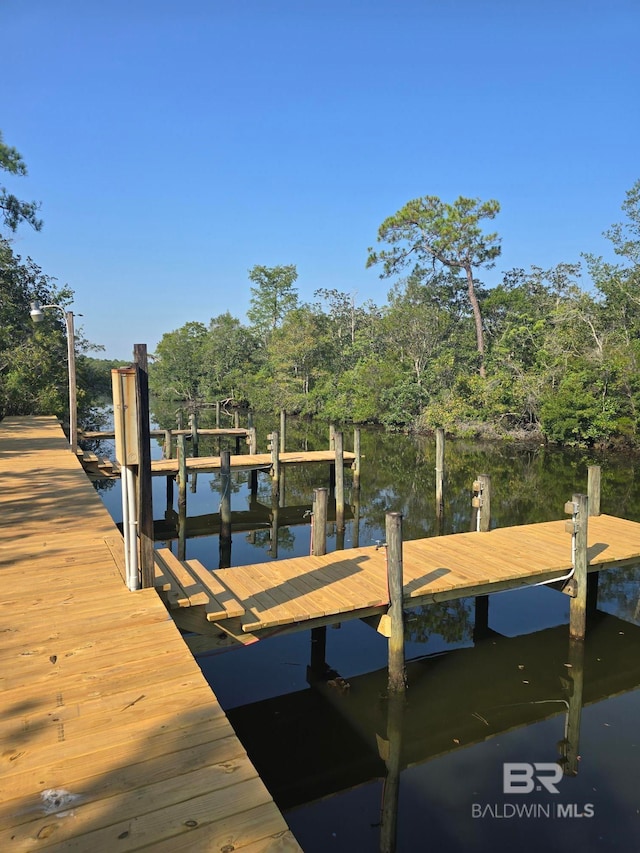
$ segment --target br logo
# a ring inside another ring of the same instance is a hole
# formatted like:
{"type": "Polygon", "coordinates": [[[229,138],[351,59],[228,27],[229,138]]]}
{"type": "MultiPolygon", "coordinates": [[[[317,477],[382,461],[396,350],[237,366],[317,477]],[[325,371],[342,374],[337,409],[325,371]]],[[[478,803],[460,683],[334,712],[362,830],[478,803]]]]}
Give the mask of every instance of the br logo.
{"type": "Polygon", "coordinates": [[[503,763],[503,793],[520,794],[526,794],[543,788],[555,795],[560,793],[556,785],[562,778],[564,770],[556,763],[533,763],[520,762],[516,763],[503,763]]]}

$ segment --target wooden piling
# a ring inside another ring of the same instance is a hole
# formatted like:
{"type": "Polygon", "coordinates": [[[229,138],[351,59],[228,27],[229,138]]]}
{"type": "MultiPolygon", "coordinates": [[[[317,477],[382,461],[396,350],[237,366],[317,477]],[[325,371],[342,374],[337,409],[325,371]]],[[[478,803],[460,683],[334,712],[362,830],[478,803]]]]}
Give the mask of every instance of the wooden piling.
{"type": "Polygon", "coordinates": [[[257,431],[255,427],[252,426],[248,428],[249,430],[248,440],[249,448],[249,453],[253,455],[257,455],[257,431]]]}
{"type": "Polygon", "coordinates": [[[286,453],[286,441],[287,419],[286,411],[283,409],[281,409],[280,414],[280,433],[279,448],[281,453],[286,453]]]}
{"type": "Polygon", "coordinates": [[[270,442],[269,449],[271,453],[271,473],[272,485],[275,485],[275,491],[277,492],[280,474],[279,445],[279,435],[276,430],[269,435],[270,442]]]}
{"type": "Polygon", "coordinates": [[[313,493],[312,535],[311,536],[311,556],[321,556],[326,554],[326,545],[328,490],[325,488],[316,488],[313,493]]]}
{"type": "Polygon", "coordinates": [[[361,450],[361,433],[359,428],[355,428],[353,442],[355,459],[352,467],[353,481],[353,488],[354,492],[360,489],[361,450]]]}
{"type": "Polygon", "coordinates": [[[220,455],[221,472],[220,481],[220,538],[219,542],[220,558],[220,567],[227,567],[230,563],[231,539],[231,470],[230,463],[231,455],[229,450],[223,450],[220,455]]]}
{"type": "Polygon", "coordinates": [[[186,504],[187,500],[186,495],[187,480],[188,480],[186,464],[186,449],[185,436],[182,434],[177,436],[178,470],[178,512],[182,507],[186,508],[186,504]]]}
{"type": "Polygon", "coordinates": [[[436,431],[436,447],[435,482],[436,517],[443,520],[444,512],[444,488],[445,466],[445,430],[439,427],[436,431]]]}
{"type": "Polygon", "coordinates": [[[599,516],[601,513],[600,503],[601,504],[601,467],[596,465],[592,465],[588,467],[588,483],[587,492],[589,500],[589,516],[599,516]]]}
{"type": "Polygon", "coordinates": [[[491,524],[491,479],[489,475],[485,474],[479,474],[476,483],[474,483],[474,489],[477,483],[478,489],[477,489],[479,501],[478,512],[478,522],[477,529],[481,532],[486,532],[490,530],[491,524]]]}
{"type": "Polygon", "coordinates": [[[588,567],[587,538],[588,530],[589,499],[587,495],[581,494],[573,494],[572,501],[577,510],[573,521],[575,540],[574,572],[573,579],[575,583],[576,595],[570,599],[570,638],[578,640],[584,640],[586,627],[587,571],[588,567]]]}
{"type": "Polygon", "coordinates": [[[388,653],[388,690],[390,694],[404,692],[406,685],[404,646],[403,576],[402,543],[402,513],[388,512],[386,518],[387,574],[390,603],[388,613],[391,622],[388,653]]]}
{"type": "Polygon", "coordinates": [[[329,428],[329,448],[330,450],[334,449],[334,439],[335,427],[333,423],[330,423],[329,428]]]}
{"type": "Polygon", "coordinates": [[[335,458],[335,489],[336,511],[336,527],[338,531],[344,531],[345,524],[344,519],[345,510],[344,493],[344,465],[343,436],[342,432],[334,432],[335,458]]]}
{"type": "Polygon", "coordinates": [[[198,457],[199,453],[198,421],[196,412],[192,412],[189,419],[190,421],[190,427],[192,439],[192,454],[194,457],[198,457]]]}
{"type": "Polygon", "coordinates": [[[172,432],[169,428],[164,431],[165,436],[164,440],[163,453],[163,458],[168,459],[172,458],[172,432]]]}
{"type": "Polygon", "coordinates": [[[220,429],[220,423],[221,405],[219,401],[216,401],[215,406],[215,417],[216,429],[220,429]]]}
{"type": "Polygon", "coordinates": [[[142,589],[154,587],[155,572],[154,537],[151,466],[148,370],[147,348],[146,344],[135,344],[133,352],[137,375],[137,402],[139,421],[139,461],[137,473],[138,521],[138,535],[140,546],[140,576],[142,589]]]}

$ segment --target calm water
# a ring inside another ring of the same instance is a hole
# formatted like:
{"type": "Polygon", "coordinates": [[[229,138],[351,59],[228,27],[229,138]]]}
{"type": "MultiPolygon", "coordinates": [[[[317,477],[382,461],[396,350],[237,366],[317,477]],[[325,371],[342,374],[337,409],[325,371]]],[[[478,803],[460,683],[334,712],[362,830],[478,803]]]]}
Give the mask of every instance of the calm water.
{"type": "MultiPolygon", "coordinates": [[[[388,828],[396,821],[395,842],[398,851],[560,850],[574,844],[582,850],[640,850],[640,569],[601,573],[597,609],[590,622],[584,648],[569,648],[567,597],[546,587],[496,594],[489,600],[489,631],[474,637],[475,603],[470,599],[414,611],[407,625],[408,691],[405,706],[391,709],[385,699],[387,642],[359,620],[326,630],[326,660],[331,670],[324,678],[310,670],[311,638],[307,630],[221,654],[204,650],[196,658],[305,852],[383,850],[382,815],[388,828]],[[557,760],[578,771],[553,783],[557,760]],[[504,791],[504,763],[527,764],[513,769],[504,791]]],[[[479,472],[493,477],[492,519],[494,527],[563,518],[563,505],[575,491],[585,491],[587,464],[602,465],[602,511],[640,521],[640,457],[448,442],[445,532],[467,531],[471,524],[471,484],[479,472]]],[[[385,511],[403,512],[405,539],[432,536],[437,530],[434,507],[434,442],[362,431],[363,462],[357,533],[354,519],[348,520],[343,547],[383,540],[385,511]]],[[[286,473],[285,502],[300,523],[279,529],[275,548],[268,519],[270,496],[268,478],[260,474],[258,502],[264,504],[264,523],[256,530],[233,531],[231,565],[308,554],[310,533],[304,513],[315,487],[327,485],[327,469],[314,466],[286,473]]],[[[218,478],[199,474],[195,492],[188,492],[189,523],[198,535],[186,541],[186,556],[215,569],[221,560],[219,537],[208,533],[220,503],[218,478]]],[[[287,449],[326,448],[327,433],[302,425],[290,430],[287,449]]],[[[232,489],[232,511],[249,511],[251,502],[246,474],[235,476],[232,489]]],[[[167,517],[165,480],[154,480],[154,517],[167,517]]],[[[122,519],[118,483],[102,495],[116,521],[122,519]]],[[[328,548],[335,549],[335,530],[330,531],[328,548]]],[[[350,433],[345,432],[346,450],[352,447],[350,433]]],[[[347,473],[347,501],[353,502],[347,473]]],[[[218,452],[205,444],[199,453],[218,452]]]]}

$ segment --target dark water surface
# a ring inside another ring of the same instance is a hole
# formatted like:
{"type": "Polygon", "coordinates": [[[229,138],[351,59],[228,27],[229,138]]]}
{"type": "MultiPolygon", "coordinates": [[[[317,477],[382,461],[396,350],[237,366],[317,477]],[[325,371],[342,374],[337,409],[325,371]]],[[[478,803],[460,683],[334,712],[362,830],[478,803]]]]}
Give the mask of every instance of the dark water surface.
{"type": "MultiPolygon", "coordinates": [[[[326,662],[331,671],[325,678],[310,670],[311,636],[306,630],[223,653],[203,652],[196,658],[253,761],[305,852],[396,850],[400,851],[579,850],[640,851],[640,569],[601,572],[597,601],[584,644],[569,646],[567,596],[545,587],[497,594],[489,598],[489,630],[474,636],[475,602],[469,599],[413,610],[407,625],[408,690],[405,704],[397,708],[385,698],[387,641],[358,620],[326,629],[326,662]],[[568,771],[557,780],[557,762],[568,771]]],[[[563,506],[575,491],[586,491],[587,464],[602,465],[602,511],[640,521],[639,456],[449,441],[446,450],[447,479],[445,533],[470,530],[472,482],[479,473],[491,474],[493,527],[564,518],[563,506]]],[[[405,539],[436,535],[433,441],[362,431],[363,460],[357,538],[361,546],[383,540],[386,511],[403,512],[405,539]]],[[[326,467],[312,466],[286,472],[286,505],[302,523],[278,529],[276,550],[267,521],[259,530],[232,533],[231,565],[309,554],[310,528],[303,514],[315,487],[328,485],[326,467]]],[[[218,536],[205,534],[220,503],[218,477],[198,474],[196,491],[187,493],[189,517],[199,535],[186,540],[186,556],[215,569],[221,562],[218,536]]],[[[326,433],[301,424],[289,432],[287,450],[327,448],[326,433]]],[[[231,511],[247,511],[251,506],[247,475],[233,475],[231,511]]],[[[164,478],[154,479],[154,517],[162,520],[167,505],[164,478]]],[[[122,519],[118,485],[102,494],[116,521],[122,519]]],[[[260,475],[258,499],[268,511],[271,501],[268,477],[260,475]]],[[[348,520],[343,547],[354,544],[355,521],[348,520]]],[[[347,503],[355,502],[347,472],[347,503]]],[[[327,549],[335,549],[335,530],[331,529],[327,549]]],[[[345,431],[345,449],[352,448],[350,432],[345,431]]],[[[218,450],[201,444],[201,456],[218,450]]]]}

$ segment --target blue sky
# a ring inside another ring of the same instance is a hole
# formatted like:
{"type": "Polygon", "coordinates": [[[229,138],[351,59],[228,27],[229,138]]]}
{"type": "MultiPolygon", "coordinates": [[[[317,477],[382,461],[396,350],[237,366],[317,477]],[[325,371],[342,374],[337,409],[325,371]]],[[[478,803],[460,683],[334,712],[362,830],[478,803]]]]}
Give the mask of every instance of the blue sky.
{"type": "Polygon", "coordinates": [[[503,210],[490,227],[501,234],[503,252],[494,269],[480,275],[487,285],[497,284],[504,270],[578,260],[581,252],[611,253],[602,232],[620,218],[625,193],[640,176],[640,50],[640,4],[635,0],[279,0],[0,0],[4,71],[0,123],[6,142],[21,151],[29,170],[29,178],[4,177],[4,183],[21,198],[41,200],[45,226],[39,234],[22,225],[13,247],[75,290],[74,308],[90,341],[104,345],[106,357],[130,359],[133,343],[147,343],[151,352],[163,334],[193,320],[205,321],[227,310],[244,320],[250,296],[247,272],[253,265],[297,264],[300,298],[311,301],[317,287],[336,288],[382,304],[392,283],[364,266],[381,222],[412,198],[434,194],[451,203],[460,195],[500,201],[503,210]]]}

